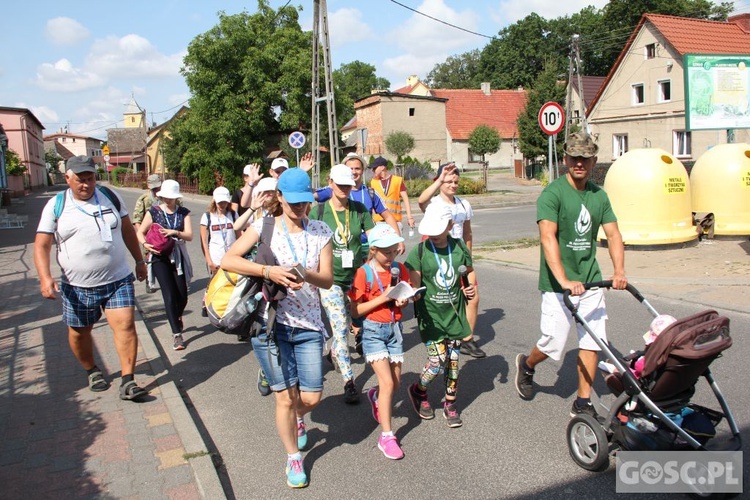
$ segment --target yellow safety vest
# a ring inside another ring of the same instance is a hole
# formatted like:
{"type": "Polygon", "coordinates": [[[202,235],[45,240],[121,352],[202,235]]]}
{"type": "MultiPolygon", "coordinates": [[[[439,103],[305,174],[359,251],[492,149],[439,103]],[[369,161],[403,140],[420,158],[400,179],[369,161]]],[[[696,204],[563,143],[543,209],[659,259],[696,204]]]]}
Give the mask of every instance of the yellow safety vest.
{"type": "MultiPolygon", "coordinates": [[[[400,196],[403,183],[403,178],[391,174],[386,184],[387,192],[384,190],[380,179],[372,179],[370,185],[380,196],[384,202],[387,208],[393,215],[396,221],[400,222],[402,219],[402,200],[400,196]]],[[[375,214],[372,219],[376,222],[380,222],[384,220],[379,214],[375,214]]]]}

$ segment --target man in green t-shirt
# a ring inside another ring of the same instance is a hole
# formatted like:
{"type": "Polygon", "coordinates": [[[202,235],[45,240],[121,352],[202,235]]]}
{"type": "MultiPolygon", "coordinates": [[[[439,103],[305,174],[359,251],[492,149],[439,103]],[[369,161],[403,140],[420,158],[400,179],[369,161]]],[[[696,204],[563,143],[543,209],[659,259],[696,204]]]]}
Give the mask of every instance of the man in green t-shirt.
{"type": "Polygon", "coordinates": [[[355,184],[350,167],[342,164],[333,165],[330,174],[329,185],[332,191],[332,196],[326,203],[316,205],[309,214],[309,218],[324,221],[332,230],[334,234],[332,238],[333,249],[334,283],[329,290],[319,289],[321,303],[327,315],[331,328],[332,340],[331,353],[344,379],[344,397],[347,404],[359,403],[359,392],[355,385],[348,345],[347,337],[351,324],[351,315],[346,293],[351,286],[355,272],[363,262],[360,256],[362,233],[367,233],[375,226],[369,211],[363,204],[349,199],[350,191],[355,184]]]}
{"type": "MultiPolygon", "coordinates": [[[[528,356],[517,354],[515,386],[522,399],[531,399],[534,395],[533,378],[535,366],[549,357],[560,361],[573,318],[563,301],[563,292],[569,289],[578,303],[578,310],[598,337],[606,342],[605,323],[607,319],[603,291],[599,289],[586,291],[583,284],[602,280],[601,272],[596,259],[596,239],[600,225],[604,229],[614,270],[612,278],[614,289],[625,289],[627,284],[624,268],[624,245],[617,221],[606,192],[589,180],[597,159],[598,147],[587,133],[573,133],[568,137],[564,146],[565,155],[564,162],[568,172],[547,186],[537,200],[537,220],[540,232],[541,252],[539,287],[542,293],[541,337],[528,356]]],[[[578,372],[579,379],[577,397],[571,410],[571,416],[583,413],[597,417],[597,412],[590,400],[591,388],[596,370],[599,347],[582,326],[577,324],[579,343],[578,372]]]]}
{"type": "Polygon", "coordinates": [[[413,288],[426,287],[422,297],[415,301],[415,313],[421,338],[427,349],[428,359],[418,381],[409,387],[409,395],[415,410],[422,420],[435,418],[427,396],[427,387],[443,369],[445,373],[445,399],[443,414],[449,427],[460,427],[462,423],[456,404],[460,348],[462,340],[472,334],[466,315],[466,299],[471,300],[475,295],[475,279],[471,255],[464,242],[449,235],[453,222],[450,207],[433,203],[428,206],[418,228],[419,233],[429,238],[412,249],[405,263],[410,272],[410,278],[413,288]]]}

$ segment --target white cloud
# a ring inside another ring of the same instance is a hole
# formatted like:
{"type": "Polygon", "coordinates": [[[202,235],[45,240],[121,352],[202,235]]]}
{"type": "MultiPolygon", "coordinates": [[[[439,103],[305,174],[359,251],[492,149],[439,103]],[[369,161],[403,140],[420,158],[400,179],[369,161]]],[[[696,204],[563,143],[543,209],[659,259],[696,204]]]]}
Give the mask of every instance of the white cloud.
{"type": "Polygon", "coordinates": [[[163,54],[145,38],[135,34],[130,34],[120,38],[111,36],[95,41],[85,61],[85,66],[108,78],[147,77],[178,77],[185,51],[170,55],[163,54]]]}
{"type": "Polygon", "coordinates": [[[358,42],[369,39],[373,36],[373,32],[369,25],[364,21],[362,12],[357,9],[351,8],[342,8],[328,15],[329,25],[329,32],[332,49],[342,47],[350,43],[358,42]]]}
{"type": "Polygon", "coordinates": [[[44,90],[68,92],[74,92],[94,88],[103,85],[105,82],[103,78],[98,75],[82,69],[74,68],[70,61],[64,58],[54,63],[44,63],[38,66],[36,77],[34,83],[44,90]]]}
{"type": "MultiPolygon", "coordinates": [[[[391,30],[387,35],[388,40],[397,44],[405,52],[397,56],[385,59],[382,65],[395,80],[391,79],[393,88],[398,88],[404,85],[407,76],[414,74],[421,76],[426,75],[438,62],[442,62],[450,55],[466,51],[476,45],[478,37],[474,35],[437,22],[424,16],[414,13],[405,22],[391,30]]],[[[447,6],[443,0],[425,0],[415,9],[437,19],[441,19],[471,31],[478,31],[479,15],[475,11],[468,9],[459,12],[447,6]]]]}
{"type": "Polygon", "coordinates": [[[38,119],[43,123],[55,123],[59,122],[59,115],[52,109],[46,106],[30,106],[29,108],[38,119]]]}
{"type": "Polygon", "coordinates": [[[74,45],[88,38],[90,33],[84,26],[74,19],[67,17],[58,17],[47,21],[45,31],[45,36],[53,43],[57,45],[74,45]]]}
{"type": "MultiPolygon", "coordinates": [[[[500,0],[498,7],[497,12],[491,14],[492,18],[502,27],[516,22],[526,17],[533,12],[537,13],[542,17],[546,19],[553,19],[579,12],[584,8],[591,5],[598,9],[604,7],[608,2],[608,0],[569,0],[565,2],[544,0],[500,0]]],[[[492,35],[496,34],[501,29],[497,29],[492,35]]]]}
{"type": "Polygon", "coordinates": [[[162,53],[146,39],[137,35],[131,34],[120,38],[113,36],[98,40],[92,45],[81,67],[75,67],[69,60],[64,58],[54,63],[43,63],[37,67],[37,74],[34,83],[42,89],[63,92],[75,92],[104,86],[111,81],[125,81],[132,78],[178,78],[182,60],[186,52],[182,51],[171,55],[166,55],[162,53]]]}

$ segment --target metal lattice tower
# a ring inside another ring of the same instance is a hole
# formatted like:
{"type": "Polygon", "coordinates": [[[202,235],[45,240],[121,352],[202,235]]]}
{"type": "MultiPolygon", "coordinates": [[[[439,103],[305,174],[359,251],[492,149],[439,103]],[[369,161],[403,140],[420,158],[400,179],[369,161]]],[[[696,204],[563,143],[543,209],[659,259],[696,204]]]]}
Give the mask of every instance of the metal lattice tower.
{"type": "Polygon", "coordinates": [[[588,124],[586,114],[586,106],[584,98],[584,91],[582,83],[580,49],[580,36],[575,33],[572,37],[570,56],[569,54],[569,75],[565,111],[566,120],[565,121],[565,139],[569,134],[569,125],[571,121],[572,89],[571,83],[574,76],[577,78],[577,83],[579,95],[581,103],[581,108],[579,111],[581,130],[588,132],[588,124]]]}
{"type": "Polygon", "coordinates": [[[335,108],[329,33],[326,0],[314,0],[313,17],[312,76],[312,128],[311,147],[313,151],[315,165],[312,182],[316,189],[320,184],[320,106],[323,102],[326,105],[331,167],[339,162],[339,150],[338,131],[335,108]],[[320,54],[322,48],[325,89],[325,94],[321,95],[320,82],[320,54]]]}

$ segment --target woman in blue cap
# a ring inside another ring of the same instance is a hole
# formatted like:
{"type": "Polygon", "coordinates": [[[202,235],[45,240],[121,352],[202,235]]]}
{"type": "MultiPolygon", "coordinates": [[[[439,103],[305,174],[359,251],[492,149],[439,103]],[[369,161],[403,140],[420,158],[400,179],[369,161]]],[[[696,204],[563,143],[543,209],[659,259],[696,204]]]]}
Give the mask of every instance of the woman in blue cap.
{"type": "MultiPolygon", "coordinates": [[[[333,282],[331,231],[326,223],[306,218],[311,204],[314,200],[309,175],[299,168],[290,168],[279,176],[276,195],[282,207],[282,214],[276,217],[270,246],[277,265],[265,266],[244,258],[258,242],[264,224],[263,219],[256,220],[228,251],[221,263],[222,269],[249,276],[261,277],[286,289],[286,297],[280,300],[277,305],[273,335],[269,336],[265,326],[252,341],[254,353],[275,395],[277,430],[288,455],[286,465],[287,484],[294,488],[306,487],[308,483],[300,451],[307,446],[307,436],[303,417],[320,403],[323,387],[322,358],[324,338],[324,326],[320,312],[320,301],[318,289],[329,289],[333,282]]],[[[267,308],[261,303],[264,318],[268,319],[267,308]]]]}

